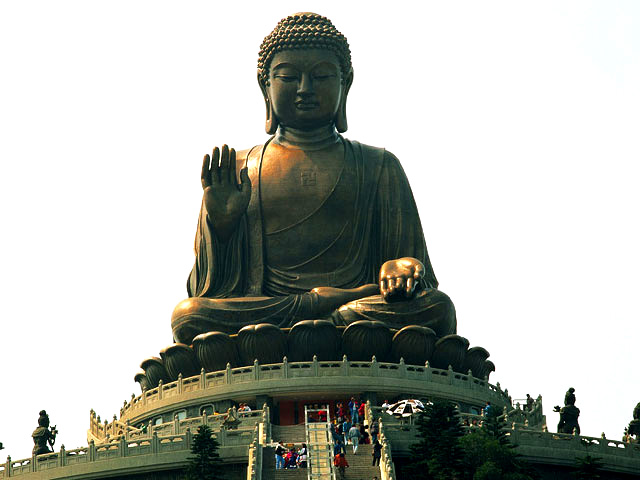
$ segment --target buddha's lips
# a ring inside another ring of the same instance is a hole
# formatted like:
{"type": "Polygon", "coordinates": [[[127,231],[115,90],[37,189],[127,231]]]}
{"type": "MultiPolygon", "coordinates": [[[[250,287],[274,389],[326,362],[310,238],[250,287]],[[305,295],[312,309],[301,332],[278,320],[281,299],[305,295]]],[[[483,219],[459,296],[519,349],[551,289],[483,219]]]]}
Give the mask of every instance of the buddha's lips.
{"type": "Polygon", "coordinates": [[[319,104],[316,102],[296,102],[296,108],[302,110],[311,110],[316,108],[319,104]]]}

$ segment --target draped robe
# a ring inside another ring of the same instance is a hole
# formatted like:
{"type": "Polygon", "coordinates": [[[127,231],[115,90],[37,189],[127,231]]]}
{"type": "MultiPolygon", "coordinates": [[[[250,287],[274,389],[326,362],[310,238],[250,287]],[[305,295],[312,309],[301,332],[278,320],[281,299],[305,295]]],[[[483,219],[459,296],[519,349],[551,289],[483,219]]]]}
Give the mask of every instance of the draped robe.
{"type": "MultiPolygon", "coordinates": [[[[229,240],[223,243],[217,238],[203,202],[201,208],[195,242],[196,261],[186,284],[190,298],[177,307],[172,320],[174,335],[179,341],[189,341],[195,334],[211,330],[234,333],[244,325],[263,322],[273,323],[281,327],[288,327],[298,320],[320,318],[315,310],[315,298],[308,293],[312,288],[325,286],[346,289],[379,282],[379,270],[384,261],[413,256],[425,265],[425,273],[418,288],[424,292],[437,292],[449,303],[448,297],[436,290],[438,285],[428,255],[417,207],[405,174],[397,158],[386,150],[344,139],[345,167],[334,189],[315,211],[285,231],[266,237],[263,224],[263,212],[261,196],[261,170],[266,144],[238,154],[238,170],[246,165],[252,185],[251,197],[247,211],[229,240]],[[351,193],[351,204],[343,205],[337,218],[343,222],[333,238],[326,239],[326,246],[315,246],[304,260],[293,265],[273,264],[268,248],[307,238],[324,226],[313,222],[329,209],[336,211],[337,205],[331,201],[337,190],[347,188],[351,193]],[[326,269],[326,263],[336,264],[336,254],[338,259],[337,268],[326,269]],[[325,262],[328,255],[332,255],[332,262],[325,262]]],[[[455,333],[455,312],[452,326],[445,333],[455,333]]]]}

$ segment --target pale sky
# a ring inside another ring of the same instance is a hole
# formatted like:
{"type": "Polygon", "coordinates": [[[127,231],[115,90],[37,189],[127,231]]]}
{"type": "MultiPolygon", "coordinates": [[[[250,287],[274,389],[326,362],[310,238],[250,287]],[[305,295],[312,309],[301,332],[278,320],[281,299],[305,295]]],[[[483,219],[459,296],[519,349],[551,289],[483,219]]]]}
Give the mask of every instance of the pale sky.
{"type": "Polygon", "coordinates": [[[458,333],[490,351],[497,371],[490,377],[517,398],[541,394],[549,427],[554,432],[559,416],[551,411],[574,386],[583,434],[620,439],[640,398],[638,277],[640,270],[639,190],[640,130],[640,3],[628,1],[380,2],[311,1],[246,2],[78,1],[4,1],[0,5],[0,245],[0,440],[13,459],[29,458],[39,410],[45,408],[60,431],[55,449],[85,446],[90,408],[109,419],[138,388],[132,379],[141,361],[171,343],[170,315],[174,306],[186,296],[185,282],[193,263],[193,242],[201,196],[199,173],[203,155],[224,142],[239,149],[264,142],[264,106],[255,76],[259,44],[281,18],[299,11],[313,11],[328,16],[351,44],[355,76],[348,103],[349,138],[389,149],[400,159],[410,180],[440,288],[452,298],[458,311],[458,333]]]}

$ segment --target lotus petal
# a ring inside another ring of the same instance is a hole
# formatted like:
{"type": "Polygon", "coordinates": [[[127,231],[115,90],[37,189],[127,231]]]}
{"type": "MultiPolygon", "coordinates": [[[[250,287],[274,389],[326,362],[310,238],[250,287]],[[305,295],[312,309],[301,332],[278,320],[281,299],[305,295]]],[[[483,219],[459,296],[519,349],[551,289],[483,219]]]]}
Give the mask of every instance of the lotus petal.
{"type": "Polygon", "coordinates": [[[180,343],[176,343],[162,350],[160,354],[163,360],[168,374],[171,381],[177,380],[180,373],[183,378],[191,377],[200,373],[201,368],[197,358],[194,352],[189,346],[180,343]]]}
{"type": "Polygon", "coordinates": [[[383,361],[387,359],[390,354],[392,341],[392,333],[385,323],[379,321],[361,320],[350,324],[344,331],[342,339],[343,351],[347,356],[349,360],[364,361],[370,360],[374,354],[379,361],[383,361]]]}
{"type": "Polygon", "coordinates": [[[148,382],[149,388],[154,388],[158,386],[160,379],[165,383],[169,383],[170,379],[163,362],[159,357],[151,357],[144,360],[143,361],[140,366],[145,372],[148,382]]]}
{"type": "Polygon", "coordinates": [[[197,336],[193,339],[192,347],[202,367],[208,372],[224,370],[228,362],[233,367],[239,366],[240,362],[235,341],[228,334],[221,332],[214,331],[212,332],[204,333],[197,336]]]}
{"type": "Polygon", "coordinates": [[[402,357],[405,363],[415,365],[422,365],[431,358],[435,349],[436,338],[436,334],[431,328],[415,325],[409,325],[401,329],[393,336],[391,357],[392,361],[398,362],[402,357]]]}
{"type": "Polygon", "coordinates": [[[446,369],[450,366],[457,372],[463,372],[464,361],[469,344],[469,341],[465,338],[455,334],[451,334],[441,338],[436,342],[435,349],[430,365],[435,368],[446,369]]]}
{"type": "Polygon", "coordinates": [[[238,332],[237,341],[237,346],[240,359],[242,365],[250,365],[257,359],[260,364],[281,363],[286,353],[286,346],[287,340],[283,331],[275,325],[266,323],[245,326],[238,332]]]}
{"type": "Polygon", "coordinates": [[[339,351],[340,343],[340,335],[333,322],[325,320],[306,320],[296,323],[290,330],[288,336],[288,359],[292,361],[308,361],[312,360],[314,355],[320,360],[338,360],[341,356],[339,351]]]}

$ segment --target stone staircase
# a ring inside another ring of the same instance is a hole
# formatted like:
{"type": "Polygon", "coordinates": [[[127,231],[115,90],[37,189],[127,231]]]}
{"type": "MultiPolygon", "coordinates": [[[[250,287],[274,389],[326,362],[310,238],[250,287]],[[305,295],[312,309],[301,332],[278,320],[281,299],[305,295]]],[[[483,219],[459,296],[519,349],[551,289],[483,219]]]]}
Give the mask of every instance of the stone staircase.
{"type": "Polygon", "coordinates": [[[286,426],[274,425],[271,426],[271,436],[274,442],[282,441],[285,445],[288,443],[301,443],[305,442],[305,424],[299,424],[297,425],[290,425],[286,426]]]}
{"type": "MultiPolygon", "coordinates": [[[[275,448],[271,447],[267,447],[263,449],[262,471],[262,480],[307,480],[307,469],[282,469],[276,470],[275,465],[275,448]]],[[[303,424],[285,426],[271,425],[271,431],[272,437],[274,442],[282,441],[285,447],[290,443],[301,443],[305,442],[305,425],[303,424]]]]}
{"type": "MultiPolygon", "coordinates": [[[[346,470],[345,480],[370,480],[375,476],[379,479],[381,478],[380,467],[378,466],[372,466],[372,444],[361,444],[358,448],[357,455],[352,454],[352,445],[346,445],[345,449],[347,461],[350,466],[346,470]]],[[[338,472],[337,474],[338,480],[340,480],[338,472]]]]}
{"type": "MultiPolygon", "coordinates": [[[[281,469],[279,470],[275,470],[274,473],[273,480],[307,480],[307,469],[281,469]]],[[[263,480],[266,478],[263,474],[263,480]]]]}

